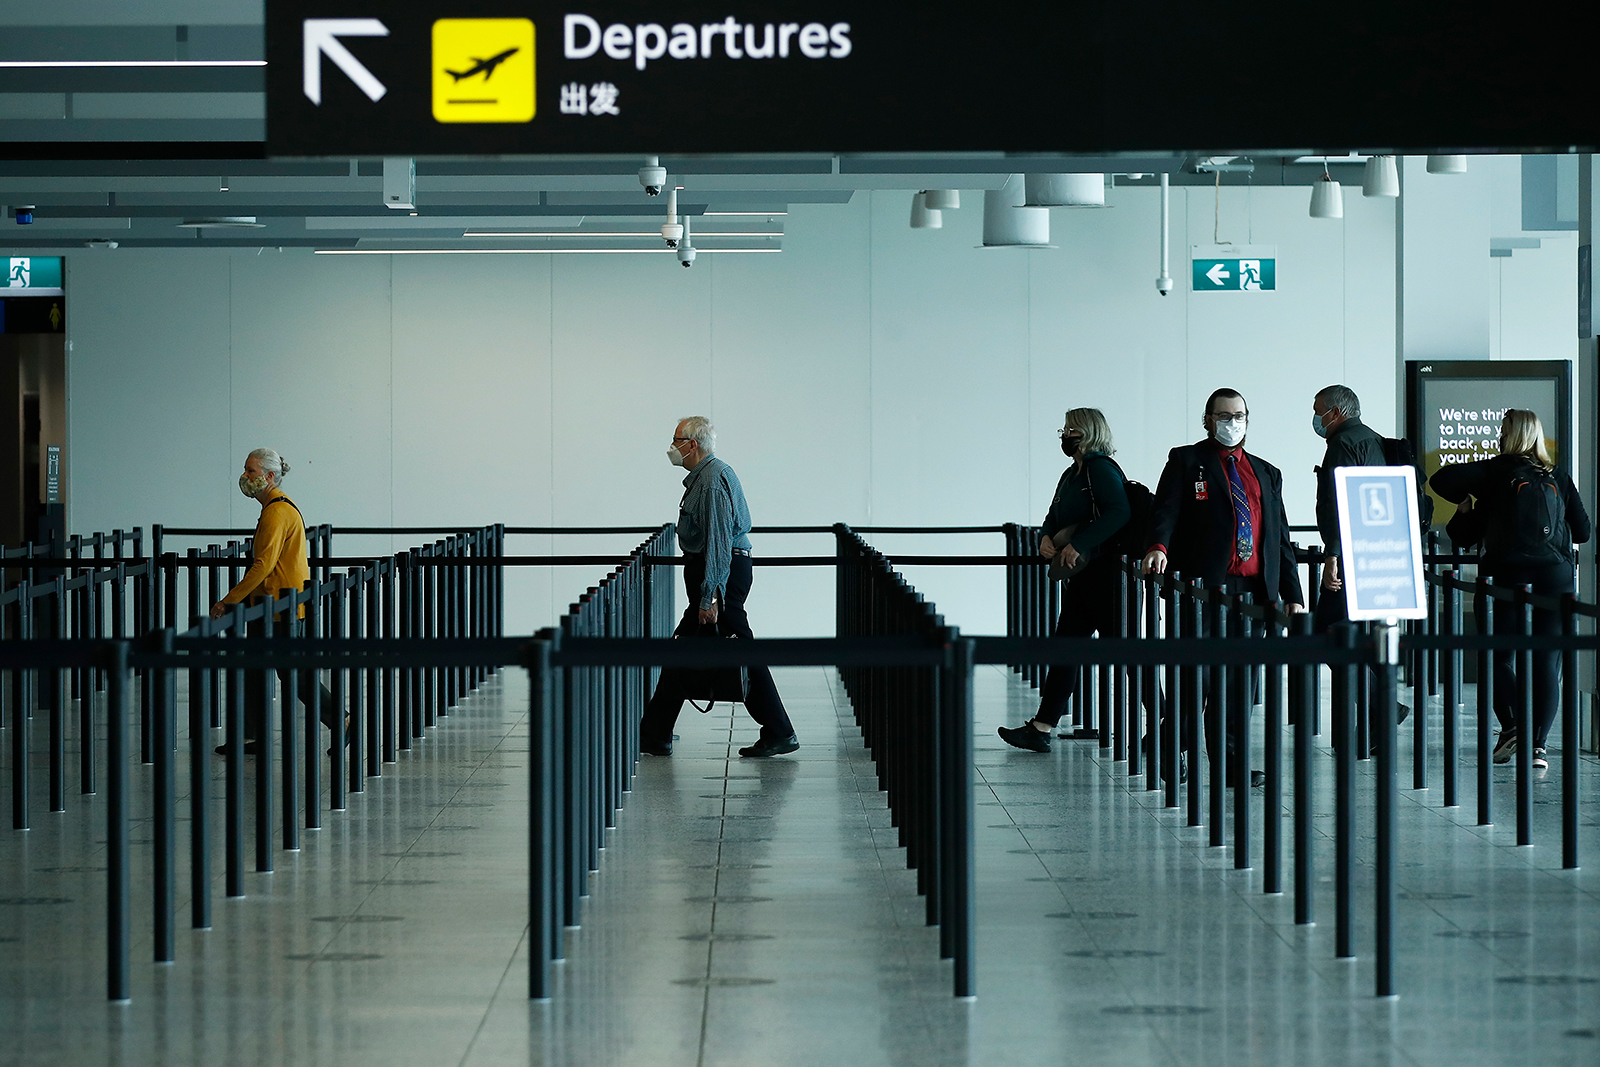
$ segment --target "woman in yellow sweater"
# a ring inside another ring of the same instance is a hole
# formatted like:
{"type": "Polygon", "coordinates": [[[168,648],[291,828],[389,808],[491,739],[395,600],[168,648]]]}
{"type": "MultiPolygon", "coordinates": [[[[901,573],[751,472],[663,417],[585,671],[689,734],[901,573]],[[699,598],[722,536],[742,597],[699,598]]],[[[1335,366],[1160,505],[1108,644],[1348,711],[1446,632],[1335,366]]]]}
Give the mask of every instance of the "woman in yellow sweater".
{"type": "MultiPolygon", "coordinates": [[[[260,503],[262,508],[253,539],[253,563],[239,583],[211,609],[211,617],[218,620],[239,603],[255,604],[271,596],[301,589],[310,576],[304,521],[297,507],[279,486],[290,466],[273,450],[259,447],[248,455],[239,482],[240,492],[260,503]]],[[[251,671],[245,687],[245,754],[256,755],[259,738],[268,735],[260,675],[251,671]]],[[[314,671],[299,672],[299,697],[308,708],[317,697],[324,725],[332,725],[333,696],[314,671]]],[[[264,623],[249,623],[249,637],[265,636],[264,623]]],[[[280,693],[287,692],[290,671],[279,669],[280,693]]],[[[276,617],[275,632],[281,634],[285,620],[276,617]]],[[[226,744],[218,748],[219,754],[227,754],[226,744]]],[[[304,617],[303,605],[298,614],[304,617]]]]}

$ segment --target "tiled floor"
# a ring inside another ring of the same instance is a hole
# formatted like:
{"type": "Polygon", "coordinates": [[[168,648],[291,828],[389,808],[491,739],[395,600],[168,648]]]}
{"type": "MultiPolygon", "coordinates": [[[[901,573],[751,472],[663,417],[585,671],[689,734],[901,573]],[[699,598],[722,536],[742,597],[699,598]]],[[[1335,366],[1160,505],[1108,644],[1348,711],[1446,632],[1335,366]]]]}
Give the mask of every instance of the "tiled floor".
{"type": "MultiPolygon", "coordinates": [[[[1514,848],[1510,773],[1496,770],[1500,826],[1476,828],[1468,752],[1460,809],[1441,809],[1439,791],[1402,791],[1397,1001],[1372,998],[1368,803],[1361,803],[1355,962],[1333,959],[1330,756],[1318,751],[1319,926],[1295,927],[1292,897],[1262,895],[1260,865],[1246,872],[1091,743],[1059,741],[1049,757],[1005,748],[993,728],[1031,713],[1033,694],[993,667],[978,676],[978,1000],[957,1002],[866,753],[832,671],[777,672],[804,745],[793,757],[741,761],[733,751],[755,733],[744,715],[684,716],[672,759],[644,758],[548,1003],[526,1000],[525,920],[526,744],[520,671],[493,681],[306,840],[299,853],[278,852],[276,874],[247,874],[247,898],[224,900],[219,872],[214,930],[189,932],[181,853],[178,961],[150,964],[148,855],[136,844],[133,1002],[104,1002],[102,807],[70,793],[68,813],[49,815],[36,797],[31,832],[0,831],[0,1064],[464,1064],[726,1065],[1165,1064],[1600,1064],[1600,767],[1585,761],[1583,871],[1559,870],[1559,765],[1536,783],[1536,848],[1514,848]]],[[[1400,761],[1409,783],[1409,740],[1400,761]]]]}

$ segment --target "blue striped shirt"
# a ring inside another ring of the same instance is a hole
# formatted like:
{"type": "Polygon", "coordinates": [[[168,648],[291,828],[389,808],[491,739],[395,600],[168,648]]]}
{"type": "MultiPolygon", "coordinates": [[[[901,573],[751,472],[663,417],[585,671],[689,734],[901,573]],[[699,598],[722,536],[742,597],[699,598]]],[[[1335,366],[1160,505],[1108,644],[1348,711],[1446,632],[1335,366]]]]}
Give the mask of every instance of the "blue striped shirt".
{"type": "Polygon", "coordinates": [[[724,599],[734,548],[750,551],[751,518],[741,484],[730,466],[713,455],[708,455],[684,478],[685,494],[681,501],[677,533],[679,544],[685,553],[705,553],[705,575],[701,588],[699,608],[708,610],[717,599],[724,599]]]}

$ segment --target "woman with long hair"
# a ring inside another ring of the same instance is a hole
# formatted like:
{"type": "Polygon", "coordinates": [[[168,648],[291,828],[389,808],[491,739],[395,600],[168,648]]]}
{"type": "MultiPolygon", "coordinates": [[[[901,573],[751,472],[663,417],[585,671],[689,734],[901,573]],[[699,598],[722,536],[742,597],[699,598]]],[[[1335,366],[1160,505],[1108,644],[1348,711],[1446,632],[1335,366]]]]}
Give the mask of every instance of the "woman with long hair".
{"type": "MultiPolygon", "coordinates": [[[[1531,410],[1508,409],[1503,416],[1498,455],[1484,460],[1446,466],[1430,477],[1429,485],[1439,497],[1458,505],[1446,531],[1456,546],[1483,545],[1479,573],[1501,585],[1530,586],[1536,595],[1555,596],[1574,591],[1576,554],[1573,547],[1591,539],[1591,521],[1569,476],[1553,463],[1539,416],[1531,410]]],[[[1520,744],[1531,743],[1531,766],[1547,768],[1546,742],[1559,702],[1560,652],[1537,650],[1532,653],[1533,736],[1526,741],[1518,736],[1519,713],[1529,681],[1514,669],[1515,653],[1497,652],[1494,656],[1494,711],[1502,729],[1493,753],[1494,763],[1509,763],[1520,744]]],[[[1510,603],[1497,606],[1492,630],[1498,634],[1514,633],[1521,624],[1510,603]]],[[[1559,612],[1534,609],[1533,634],[1554,635],[1560,632],[1559,612]]],[[[1481,596],[1473,606],[1481,629],[1484,607],[1481,596]]]]}

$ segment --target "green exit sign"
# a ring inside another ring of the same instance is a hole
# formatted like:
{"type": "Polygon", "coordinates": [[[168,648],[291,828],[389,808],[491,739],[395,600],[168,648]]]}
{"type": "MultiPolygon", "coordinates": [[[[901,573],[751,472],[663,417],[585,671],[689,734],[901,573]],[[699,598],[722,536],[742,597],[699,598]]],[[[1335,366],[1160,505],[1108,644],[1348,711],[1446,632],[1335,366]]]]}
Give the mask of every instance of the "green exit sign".
{"type": "Polygon", "coordinates": [[[1276,248],[1269,246],[1216,246],[1194,246],[1192,257],[1192,291],[1197,293],[1234,291],[1267,292],[1276,290],[1276,248]]]}
{"type": "Polygon", "coordinates": [[[5,266],[6,276],[0,288],[16,290],[52,290],[52,294],[34,292],[12,295],[60,295],[63,284],[62,257],[10,257],[0,260],[5,266]]]}

